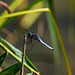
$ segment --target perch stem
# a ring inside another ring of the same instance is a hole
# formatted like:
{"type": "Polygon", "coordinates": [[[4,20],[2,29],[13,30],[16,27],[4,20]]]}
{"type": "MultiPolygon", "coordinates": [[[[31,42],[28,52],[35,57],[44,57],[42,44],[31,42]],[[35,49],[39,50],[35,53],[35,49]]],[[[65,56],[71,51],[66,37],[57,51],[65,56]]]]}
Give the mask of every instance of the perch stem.
{"type": "Polygon", "coordinates": [[[20,75],[25,75],[23,74],[24,72],[24,60],[26,48],[26,41],[27,37],[26,39],[26,33],[24,36],[23,47],[22,59],[22,63],[21,68],[20,75]]]}

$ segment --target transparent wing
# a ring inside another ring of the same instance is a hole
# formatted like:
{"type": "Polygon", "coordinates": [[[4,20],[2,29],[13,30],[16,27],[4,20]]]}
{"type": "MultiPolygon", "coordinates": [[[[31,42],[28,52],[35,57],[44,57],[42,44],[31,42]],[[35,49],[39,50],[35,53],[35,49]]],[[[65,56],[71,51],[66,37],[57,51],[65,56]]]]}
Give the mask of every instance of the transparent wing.
{"type": "MultiPolygon", "coordinates": [[[[24,35],[27,34],[28,34],[29,30],[21,27],[19,26],[18,25],[14,31],[15,34],[19,37],[24,38],[24,35]]],[[[27,37],[28,37],[28,36],[27,35],[27,37]]]]}
{"type": "Polygon", "coordinates": [[[39,38],[40,42],[50,49],[53,50],[55,50],[53,48],[48,45],[44,42],[43,42],[41,38],[39,38]]]}
{"type": "MultiPolygon", "coordinates": [[[[15,28],[14,33],[18,36],[21,41],[22,39],[23,41],[24,37],[25,34],[29,34],[27,33],[31,31],[30,30],[23,28],[19,26],[16,27],[15,25],[16,30],[15,28]]],[[[36,40],[32,39],[27,35],[26,35],[27,37],[27,41],[26,39],[27,43],[27,50],[30,50],[28,51],[33,50],[31,49],[35,46],[36,42],[39,42],[36,40]]]]}
{"type": "Polygon", "coordinates": [[[28,43],[27,44],[27,50],[30,51],[34,48],[35,48],[36,45],[37,47],[38,41],[34,39],[32,39],[32,41],[28,43]]]}

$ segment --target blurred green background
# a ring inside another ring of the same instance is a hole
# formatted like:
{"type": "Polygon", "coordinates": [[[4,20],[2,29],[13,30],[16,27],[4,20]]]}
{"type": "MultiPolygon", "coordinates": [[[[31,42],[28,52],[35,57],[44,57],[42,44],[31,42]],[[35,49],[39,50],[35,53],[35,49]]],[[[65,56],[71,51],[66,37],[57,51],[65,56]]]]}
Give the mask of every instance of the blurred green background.
{"type": "MultiPolygon", "coordinates": [[[[75,54],[74,48],[75,50],[75,7],[74,9],[75,1],[73,0],[53,0],[54,12],[55,19],[59,29],[63,42],[66,52],[70,66],[72,74],[74,75],[75,73],[74,69],[75,65],[75,61],[74,59],[75,55],[74,52],[75,54]]],[[[49,34],[49,30],[47,20],[46,15],[44,12],[43,14],[39,13],[38,14],[26,15],[24,19],[23,15],[22,17],[20,17],[10,24],[4,28],[0,31],[0,35],[10,42],[11,43],[18,48],[22,50],[23,46],[23,40],[21,39],[18,40],[18,37],[17,37],[12,33],[15,27],[11,25],[16,24],[24,26],[22,25],[28,25],[32,24],[31,28],[29,25],[31,31],[36,32],[38,33],[43,40],[45,42],[49,45],[52,46],[51,37],[49,34]],[[35,20],[35,15],[37,19],[38,18],[39,19],[35,20]]],[[[54,63],[54,54],[53,56],[54,50],[53,52],[51,51],[46,47],[40,43],[37,44],[32,50],[32,51],[26,53],[26,54],[28,57],[36,67],[39,71],[41,74],[42,75],[68,75],[65,64],[63,56],[61,50],[59,43],[58,41],[58,53],[60,54],[56,55],[60,58],[58,58],[58,62],[56,63],[54,63]]],[[[9,54],[6,59],[4,63],[3,64],[3,68],[5,68],[11,64],[16,62],[9,54]]],[[[24,7],[25,7],[35,1],[36,0],[26,0],[15,10],[18,11],[24,7]]],[[[15,0],[9,0],[5,1],[7,0],[1,0],[7,3],[9,5],[15,0]]],[[[35,7],[32,8],[35,9],[36,9],[40,7],[43,8],[44,6],[43,2],[42,4],[40,4],[35,7]]],[[[0,10],[0,17],[1,15],[1,14],[5,9],[1,7],[0,10]]],[[[0,55],[2,51],[1,49],[0,53],[0,55]]]]}

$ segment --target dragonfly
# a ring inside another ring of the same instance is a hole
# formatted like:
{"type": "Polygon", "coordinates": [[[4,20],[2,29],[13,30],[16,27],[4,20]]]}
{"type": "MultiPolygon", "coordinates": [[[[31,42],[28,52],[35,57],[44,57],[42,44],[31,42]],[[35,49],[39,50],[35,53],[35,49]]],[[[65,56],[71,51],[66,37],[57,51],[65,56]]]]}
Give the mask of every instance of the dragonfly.
{"type": "MultiPolygon", "coordinates": [[[[30,31],[26,34],[27,36],[27,41],[28,39],[27,43],[29,43],[30,42],[31,44],[33,39],[36,40],[41,43],[47,47],[51,50],[54,50],[54,48],[53,48],[47,44],[40,38],[38,34],[30,31]]],[[[23,33],[24,35],[26,31],[27,31],[29,30],[21,27],[18,27],[16,31],[20,33],[18,34],[23,33]]],[[[21,36],[21,35],[20,34],[20,36],[21,36]]],[[[35,45],[35,44],[34,43],[34,45],[35,45]]]]}

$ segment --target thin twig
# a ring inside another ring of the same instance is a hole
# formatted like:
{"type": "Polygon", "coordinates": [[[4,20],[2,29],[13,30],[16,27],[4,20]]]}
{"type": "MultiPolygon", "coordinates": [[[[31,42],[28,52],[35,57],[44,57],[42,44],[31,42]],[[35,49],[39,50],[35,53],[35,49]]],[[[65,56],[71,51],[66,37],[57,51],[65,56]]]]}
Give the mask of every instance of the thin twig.
{"type": "Polygon", "coordinates": [[[25,33],[24,37],[23,48],[22,59],[22,63],[21,68],[20,75],[23,75],[24,71],[24,60],[26,48],[26,40],[27,38],[25,33]]]}
{"type": "Polygon", "coordinates": [[[11,9],[10,11],[8,4],[2,1],[0,1],[0,6],[2,6],[7,10],[10,15],[11,11],[11,9]]]}

